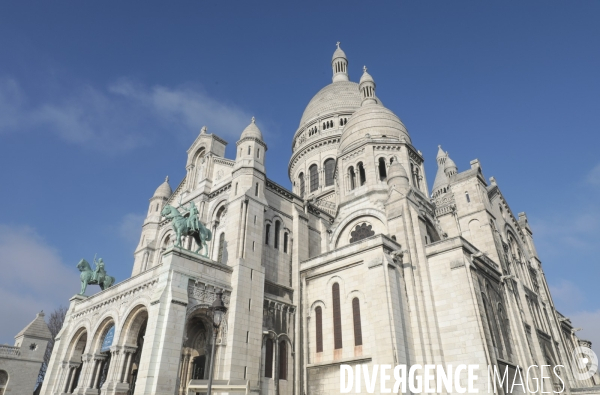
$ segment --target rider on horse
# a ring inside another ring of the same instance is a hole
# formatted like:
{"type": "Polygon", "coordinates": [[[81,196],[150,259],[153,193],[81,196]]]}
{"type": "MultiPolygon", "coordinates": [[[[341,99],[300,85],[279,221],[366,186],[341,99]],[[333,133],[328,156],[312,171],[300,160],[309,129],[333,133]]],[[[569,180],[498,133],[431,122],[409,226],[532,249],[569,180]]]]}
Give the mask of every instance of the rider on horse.
{"type": "Polygon", "coordinates": [[[194,203],[190,201],[189,212],[189,217],[187,221],[188,227],[189,228],[191,232],[198,232],[200,228],[199,220],[198,216],[199,212],[194,203]]]}
{"type": "Polygon", "coordinates": [[[98,261],[93,261],[96,265],[96,269],[94,271],[92,275],[91,281],[96,281],[100,282],[102,278],[106,277],[106,272],[104,268],[104,263],[102,258],[99,258],[98,261]]]}

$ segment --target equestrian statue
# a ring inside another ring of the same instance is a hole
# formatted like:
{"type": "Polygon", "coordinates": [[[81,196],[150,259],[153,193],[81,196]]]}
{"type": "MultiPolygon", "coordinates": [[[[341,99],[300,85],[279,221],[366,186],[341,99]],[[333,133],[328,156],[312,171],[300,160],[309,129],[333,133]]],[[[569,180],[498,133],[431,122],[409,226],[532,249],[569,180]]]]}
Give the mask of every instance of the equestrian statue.
{"type": "Polygon", "coordinates": [[[80,295],[84,295],[88,284],[98,284],[103,291],[113,285],[115,281],[114,277],[107,275],[102,258],[99,258],[97,262],[94,256],[94,264],[96,265],[96,269],[92,271],[90,264],[85,259],[81,259],[77,266],[80,271],[81,287],[80,295]]]}
{"type": "Polygon", "coordinates": [[[182,247],[181,238],[187,236],[193,237],[198,247],[195,253],[199,253],[200,249],[204,250],[202,256],[207,257],[208,255],[208,248],[207,241],[210,241],[212,237],[212,232],[202,224],[198,217],[199,213],[194,203],[190,201],[189,211],[189,215],[187,218],[181,215],[178,209],[168,204],[161,210],[161,215],[172,221],[172,225],[176,234],[176,238],[175,246],[182,247]]]}

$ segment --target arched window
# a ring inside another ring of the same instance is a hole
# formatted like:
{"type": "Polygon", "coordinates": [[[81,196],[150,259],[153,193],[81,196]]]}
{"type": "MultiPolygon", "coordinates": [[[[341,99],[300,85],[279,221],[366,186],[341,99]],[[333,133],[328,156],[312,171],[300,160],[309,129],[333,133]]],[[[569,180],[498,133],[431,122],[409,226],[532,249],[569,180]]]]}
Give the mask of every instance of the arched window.
{"type": "Polygon", "coordinates": [[[299,174],[300,190],[300,196],[303,197],[304,197],[305,191],[305,185],[304,174],[302,173],[299,174]]]}
{"type": "Polygon", "coordinates": [[[9,377],[8,373],[4,370],[0,370],[0,395],[4,395],[4,394],[6,390],[9,378],[9,377]]]}
{"type": "MultiPolygon", "coordinates": [[[[510,324],[509,320],[506,317],[502,305],[498,304],[498,314],[500,322],[500,327],[504,341],[507,352],[507,358],[512,354],[511,341],[509,336],[510,324]]],[[[547,313],[544,309],[546,315],[547,317],[547,313]]]]}
{"type": "Polygon", "coordinates": [[[359,162],[357,166],[359,174],[359,176],[360,186],[364,185],[366,181],[366,176],[363,164],[362,162],[359,162]]]}
{"type": "Polygon", "coordinates": [[[334,184],[334,172],[335,160],[331,158],[329,158],[324,162],[325,174],[325,184],[326,186],[330,186],[334,184]]]}
{"type": "Polygon", "coordinates": [[[223,232],[222,231],[219,237],[219,245],[217,261],[221,263],[223,262],[223,255],[225,244],[225,233],[223,232]]]}
{"type": "Polygon", "coordinates": [[[265,370],[264,377],[271,378],[273,377],[273,340],[269,338],[266,340],[265,355],[265,370]]]}
{"type": "Polygon", "coordinates": [[[279,247],[279,243],[280,225],[280,221],[276,221],[275,224],[274,244],[274,248],[278,249],[279,247]]]}
{"type": "Polygon", "coordinates": [[[284,234],[284,253],[287,253],[288,251],[288,234],[286,231],[284,234]]]}
{"type": "Polygon", "coordinates": [[[251,153],[251,146],[248,146],[248,155],[252,154],[251,153]]]}
{"type": "Polygon", "coordinates": [[[379,158],[378,163],[378,168],[380,181],[384,181],[387,179],[387,175],[385,159],[383,158],[379,158]]]}
{"type": "Polygon", "coordinates": [[[314,164],[313,165],[309,167],[310,181],[310,192],[312,192],[317,190],[319,186],[318,173],[317,166],[318,165],[314,164]]]}
{"type": "Polygon", "coordinates": [[[234,195],[237,195],[238,191],[238,184],[236,181],[234,195]]]}
{"type": "Polygon", "coordinates": [[[287,344],[285,340],[281,340],[279,344],[279,379],[282,380],[287,380],[287,344]]]}
{"type": "Polygon", "coordinates": [[[269,224],[266,225],[265,240],[265,244],[268,245],[269,245],[270,231],[271,225],[269,224]]]}
{"type": "Polygon", "coordinates": [[[351,235],[350,243],[353,243],[374,235],[375,233],[372,229],[371,225],[366,223],[362,223],[362,224],[357,225],[350,235],[351,235]]]}
{"type": "Polygon", "coordinates": [[[258,196],[259,190],[259,183],[256,183],[255,188],[255,196],[258,196]]]}
{"type": "Polygon", "coordinates": [[[495,347],[497,347],[497,343],[495,338],[494,335],[494,328],[495,328],[492,324],[492,319],[490,315],[489,307],[484,294],[482,294],[483,305],[484,307],[484,311],[488,325],[492,343],[495,347]]]}
{"type": "Polygon", "coordinates": [[[323,344],[322,321],[322,309],[319,305],[315,310],[315,322],[316,344],[316,352],[322,352],[323,350],[323,344]]]}
{"type": "Polygon", "coordinates": [[[467,191],[465,191],[465,195],[467,203],[470,203],[471,201],[469,194],[467,191]]]}
{"type": "Polygon", "coordinates": [[[348,175],[350,187],[350,191],[351,190],[355,189],[355,172],[353,167],[351,166],[348,171],[348,175]]]}
{"type": "Polygon", "coordinates": [[[333,313],[334,345],[334,349],[342,349],[342,338],[341,317],[340,296],[339,283],[334,283],[332,287],[333,313]]]}
{"type": "Polygon", "coordinates": [[[257,152],[256,150],[257,154],[257,158],[260,158],[260,148],[257,148],[257,152]]]}
{"type": "Polygon", "coordinates": [[[353,314],[354,334],[354,340],[355,346],[360,346],[363,344],[362,341],[361,317],[360,314],[360,302],[358,298],[354,298],[352,301],[353,314]]]}

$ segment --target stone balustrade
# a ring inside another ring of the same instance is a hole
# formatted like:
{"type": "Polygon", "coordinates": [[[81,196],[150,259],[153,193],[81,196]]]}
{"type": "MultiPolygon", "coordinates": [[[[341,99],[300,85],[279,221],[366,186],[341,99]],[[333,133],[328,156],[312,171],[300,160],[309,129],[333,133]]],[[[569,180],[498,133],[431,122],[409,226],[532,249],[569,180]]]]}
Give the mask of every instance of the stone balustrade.
{"type": "Polygon", "coordinates": [[[0,356],[9,356],[7,357],[14,356],[19,356],[20,354],[20,349],[21,348],[12,346],[4,345],[0,345],[0,356]]]}

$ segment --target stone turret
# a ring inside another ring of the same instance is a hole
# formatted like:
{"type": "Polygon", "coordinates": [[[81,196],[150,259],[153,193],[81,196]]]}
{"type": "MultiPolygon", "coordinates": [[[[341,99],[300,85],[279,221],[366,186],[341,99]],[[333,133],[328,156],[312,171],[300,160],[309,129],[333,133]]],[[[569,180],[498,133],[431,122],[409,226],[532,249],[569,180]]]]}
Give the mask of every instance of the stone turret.
{"type": "Polygon", "coordinates": [[[334,83],[341,81],[349,81],[349,78],[347,69],[348,65],[348,61],[345,53],[340,47],[340,42],[337,42],[337,48],[334,53],[332,59],[332,65],[333,75],[332,79],[334,83]]]}
{"type": "MultiPolygon", "coordinates": [[[[449,186],[449,182],[448,177],[445,171],[446,165],[445,165],[448,158],[446,153],[442,150],[441,145],[438,145],[438,152],[436,158],[438,168],[432,189],[432,197],[436,197],[442,194],[447,192],[449,186]]],[[[454,164],[454,162],[451,163],[454,164]]],[[[453,166],[456,167],[456,165],[453,166]]]]}
{"type": "Polygon", "coordinates": [[[164,182],[158,186],[150,200],[148,212],[146,217],[142,226],[142,233],[137,247],[134,253],[134,265],[132,275],[135,275],[152,267],[152,258],[154,255],[156,240],[158,235],[159,227],[162,218],[161,212],[173,192],[169,183],[169,177],[167,176],[164,182]]]}
{"type": "Polygon", "coordinates": [[[38,377],[39,371],[44,358],[48,343],[52,340],[52,335],[44,319],[43,311],[37,314],[36,318],[15,336],[15,342],[14,346],[10,346],[4,345],[0,350],[0,394],[30,394],[34,391],[38,377]]]}

